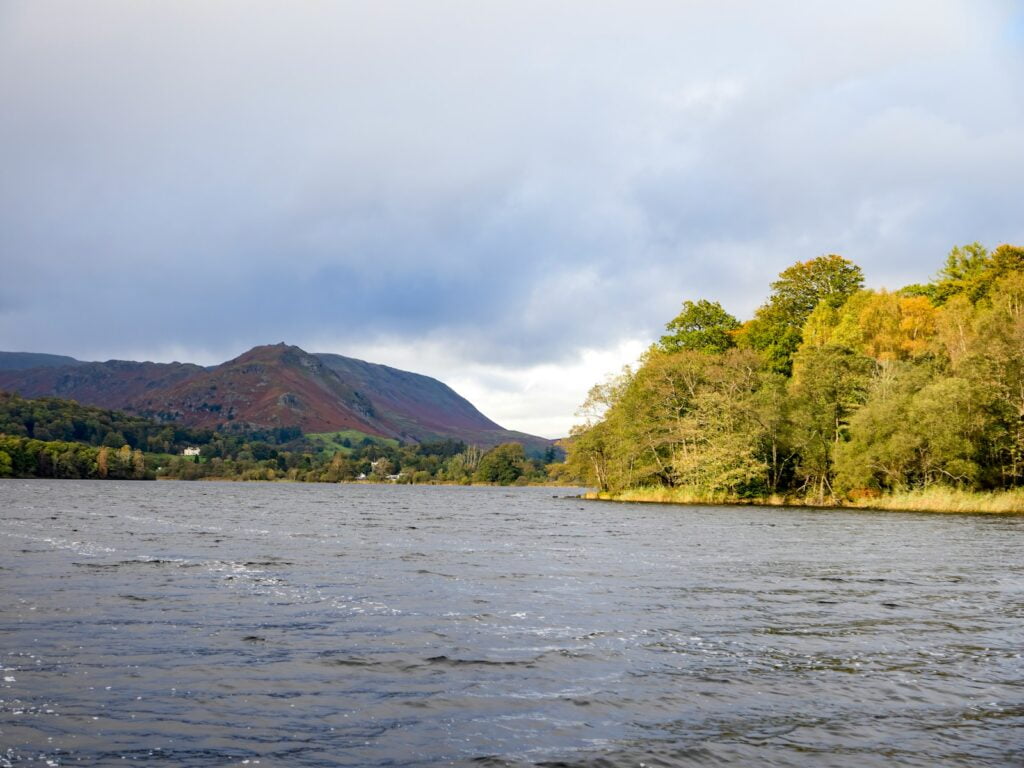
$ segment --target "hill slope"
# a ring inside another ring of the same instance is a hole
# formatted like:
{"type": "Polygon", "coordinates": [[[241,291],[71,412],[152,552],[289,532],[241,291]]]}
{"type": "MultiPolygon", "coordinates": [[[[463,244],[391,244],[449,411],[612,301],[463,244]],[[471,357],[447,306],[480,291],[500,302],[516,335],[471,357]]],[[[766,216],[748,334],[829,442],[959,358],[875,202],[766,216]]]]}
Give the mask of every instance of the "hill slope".
{"type": "Polygon", "coordinates": [[[552,441],[523,433],[507,430],[485,416],[471,403],[441,381],[427,376],[339,355],[320,353],[315,356],[367,397],[372,404],[376,418],[401,437],[423,442],[453,437],[470,444],[491,446],[504,442],[520,442],[529,449],[544,450],[552,441]]]}
{"type": "Polygon", "coordinates": [[[194,426],[220,429],[298,427],[307,433],[350,430],[413,442],[424,442],[451,438],[486,447],[505,442],[521,442],[530,452],[541,452],[551,445],[550,440],[501,428],[448,386],[430,377],[334,354],[314,355],[284,343],[257,347],[216,367],[206,368],[190,364],[113,361],[0,371],[0,388],[28,397],[54,396],[194,426]]]}
{"type": "Polygon", "coordinates": [[[388,437],[397,437],[375,418],[371,402],[315,357],[295,346],[279,345],[255,347],[234,359],[190,377],[171,387],[152,391],[128,404],[134,411],[197,426],[215,427],[231,423],[252,427],[273,427],[298,426],[305,432],[321,432],[352,429],[388,437]]]}

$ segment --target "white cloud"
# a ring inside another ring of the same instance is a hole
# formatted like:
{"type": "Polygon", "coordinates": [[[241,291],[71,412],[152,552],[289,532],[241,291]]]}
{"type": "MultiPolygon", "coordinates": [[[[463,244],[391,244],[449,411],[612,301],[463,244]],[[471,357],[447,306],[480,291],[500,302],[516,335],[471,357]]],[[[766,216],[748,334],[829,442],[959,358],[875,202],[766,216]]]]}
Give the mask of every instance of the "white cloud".
{"type": "Polygon", "coordinates": [[[592,386],[621,371],[623,366],[635,364],[650,342],[639,339],[628,339],[604,349],[580,349],[568,359],[559,362],[513,367],[480,363],[441,343],[412,343],[395,340],[367,345],[317,346],[316,351],[337,353],[431,375],[443,381],[475,405],[484,414],[504,427],[550,438],[565,437],[572,426],[581,420],[574,415],[592,386]]]}

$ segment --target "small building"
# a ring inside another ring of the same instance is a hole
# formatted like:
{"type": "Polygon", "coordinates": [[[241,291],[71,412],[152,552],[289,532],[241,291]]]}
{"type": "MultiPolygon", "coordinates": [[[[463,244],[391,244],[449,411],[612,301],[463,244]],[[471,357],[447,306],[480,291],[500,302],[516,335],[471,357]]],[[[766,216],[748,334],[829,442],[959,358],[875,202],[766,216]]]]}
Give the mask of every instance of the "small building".
{"type": "Polygon", "coordinates": [[[198,447],[194,447],[190,446],[185,448],[182,455],[192,457],[199,456],[202,450],[198,447]]]}

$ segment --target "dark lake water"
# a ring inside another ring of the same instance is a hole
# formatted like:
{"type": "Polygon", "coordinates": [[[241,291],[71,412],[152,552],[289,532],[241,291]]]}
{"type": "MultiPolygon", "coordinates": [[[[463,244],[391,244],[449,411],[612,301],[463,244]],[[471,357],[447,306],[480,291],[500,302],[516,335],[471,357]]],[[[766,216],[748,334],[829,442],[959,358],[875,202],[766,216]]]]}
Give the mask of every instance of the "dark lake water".
{"type": "Polygon", "coordinates": [[[492,766],[541,764],[575,766],[1024,766],[1024,518],[743,508],[700,508],[599,504],[564,498],[561,490],[328,485],[0,481],[0,766],[153,763],[175,766],[492,766]]]}

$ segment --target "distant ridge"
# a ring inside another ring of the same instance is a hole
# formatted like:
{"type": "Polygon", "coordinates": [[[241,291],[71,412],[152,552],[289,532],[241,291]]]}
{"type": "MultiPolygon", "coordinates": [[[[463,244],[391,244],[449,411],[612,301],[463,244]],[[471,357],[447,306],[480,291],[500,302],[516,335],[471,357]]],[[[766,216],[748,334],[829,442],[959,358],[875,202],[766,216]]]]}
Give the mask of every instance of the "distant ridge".
{"type": "Polygon", "coordinates": [[[129,411],[138,398],[148,392],[159,391],[200,373],[203,369],[197,365],[177,363],[158,363],[112,360],[108,361],[84,363],[77,360],[73,365],[0,371],[0,389],[11,391],[26,397],[51,396],[75,400],[84,405],[91,405],[103,408],[129,411]]]}
{"type": "Polygon", "coordinates": [[[0,388],[28,397],[54,396],[197,427],[224,429],[298,427],[307,433],[355,430],[371,435],[415,442],[455,439],[485,447],[517,441],[533,454],[545,451],[554,441],[502,428],[448,386],[428,376],[334,354],[311,354],[295,346],[283,344],[258,346],[220,365],[204,368],[193,364],[116,361],[85,363],[69,357],[0,352],[0,388]],[[36,361],[35,367],[12,367],[36,361]]]}
{"type": "Polygon", "coordinates": [[[40,367],[56,367],[82,365],[81,361],[69,356],[26,352],[0,352],[0,371],[17,371],[40,367]]]}

